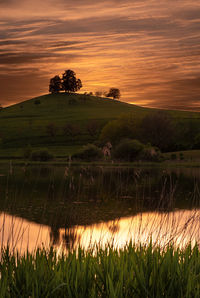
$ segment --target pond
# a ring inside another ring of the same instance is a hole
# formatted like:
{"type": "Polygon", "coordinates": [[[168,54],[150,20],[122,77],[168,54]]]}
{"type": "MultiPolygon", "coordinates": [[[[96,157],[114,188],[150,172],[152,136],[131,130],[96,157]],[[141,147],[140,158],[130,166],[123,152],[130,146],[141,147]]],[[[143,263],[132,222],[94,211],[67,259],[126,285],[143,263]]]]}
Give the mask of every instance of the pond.
{"type": "Polygon", "coordinates": [[[130,241],[144,244],[150,241],[154,244],[164,246],[172,242],[176,245],[181,247],[189,243],[200,243],[200,194],[199,190],[200,176],[200,168],[185,168],[139,167],[129,168],[121,167],[81,166],[13,166],[9,164],[0,168],[0,247],[9,245],[10,249],[17,250],[22,253],[28,250],[33,251],[38,247],[46,247],[53,246],[59,250],[76,249],[79,245],[87,250],[97,244],[103,247],[106,243],[116,247],[122,247],[130,241]]]}

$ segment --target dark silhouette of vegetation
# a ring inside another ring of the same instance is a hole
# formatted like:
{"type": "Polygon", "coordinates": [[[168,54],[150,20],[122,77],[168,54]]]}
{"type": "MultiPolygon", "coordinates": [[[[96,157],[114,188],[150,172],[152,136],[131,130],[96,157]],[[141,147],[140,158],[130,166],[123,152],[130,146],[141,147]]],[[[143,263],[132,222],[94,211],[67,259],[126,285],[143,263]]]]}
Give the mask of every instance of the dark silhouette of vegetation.
{"type": "Polygon", "coordinates": [[[55,157],[46,149],[40,149],[42,150],[33,151],[31,155],[31,160],[34,161],[48,161],[53,159],[55,157]]]}
{"type": "Polygon", "coordinates": [[[133,161],[137,158],[144,148],[144,145],[137,140],[125,139],[118,144],[114,150],[114,156],[116,159],[129,161],[133,161]]]}
{"type": "Polygon", "coordinates": [[[41,104],[41,101],[38,99],[37,98],[34,102],[35,105],[37,105],[41,104]]]}
{"type": "Polygon", "coordinates": [[[102,150],[93,144],[89,144],[85,146],[83,146],[83,147],[80,151],[72,156],[73,158],[88,161],[92,161],[99,160],[103,158],[103,154],[102,150]]]}
{"type": "Polygon", "coordinates": [[[138,139],[140,135],[140,122],[137,120],[131,115],[127,115],[122,117],[117,120],[113,120],[107,123],[103,128],[100,135],[100,142],[104,144],[107,142],[111,142],[112,145],[115,145],[119,143],[121,139],[129,138],[132,139],[138,139]]]}
{"type": "Polygon", "coordinates": [[[72,70],[66,70],[62,76],[62,79],[57,75],[50,79],[49,90],[50,93],[58,93],[63,90],[66,92],[70,93],[71,92],[75,92],[81,89],[82,88],[82,84],[81,80],[76,78],[76,75],[74,71],[72,70]]]}
{"type": "Polygon", "coordinates": [[[32,154],[33,149],[32,148],[30,144],[24,149],[24,158],[26,159],[30,159],[32,154]]]}
{"type": "Polygon", "coordinates": [[[101,97],[103,94],[103,92],[101,91],[96,91],[95,94],[96,97],[101,97]]]}
{"type": "Polygon", "coordinates": [[[54,137],[56,136],[58,129],[54,123],[49,123],[46,127],[46,131],[49,136],[54,137]]]}
{"type": "Polygon", "coordinates": [[[69,136],[74,137],[80,134],[80,127],[78,125],[71,123],[66,123],[64,127],[63,126],[63,131],[65,136],[69,136]]]}
{"type": "Polygon", "coordinates": [[[149,142],[152,143],[150,144],[159,148],[163,151],[167,151],[170,150],[174,140],[175,135],[175,131],[172,120],[169,114],[163,111],[159,111],[157,112],[148,114],[143,120],[141,124],[142,132],[142,138],[145,142],[149,142]]]}
{"type": "Polygon", "coordinates": [[[109,93],[108,91],[107,97],[110,97],[114,99],[119,99],[121,97],[120,90],[117,88],[110,88],[109,93]]]}
{"type": "Polygon", "coordinates": [[[0,111],[3,110],[3,107],[1,103],[0,106],[0,111]]]}
{"type": "Polygon", "coordinates": [[[63,75],[62,78],[62,87],[65,92],[75,92],[81,89],[82,88],[82,84],[81,80],[76,78],[76,75],[74,71],[70,70],[66,70],[63,75]]]}
{"type": "Polygon", "coordinates": [[[57,75],[55,76],[54,77],[50,79],[49,90],[50,93],[59,93],[62,89],[62,83],[61,78],[57,75]]]}
{"type": "Polygon", "coordinates": [[[99,125],[96,120],[91,120],[89,121],[88,122],[86,128],[90,136],[92,136],[92,137],[96,135],[98,131],[99,127],[99,125]]]}

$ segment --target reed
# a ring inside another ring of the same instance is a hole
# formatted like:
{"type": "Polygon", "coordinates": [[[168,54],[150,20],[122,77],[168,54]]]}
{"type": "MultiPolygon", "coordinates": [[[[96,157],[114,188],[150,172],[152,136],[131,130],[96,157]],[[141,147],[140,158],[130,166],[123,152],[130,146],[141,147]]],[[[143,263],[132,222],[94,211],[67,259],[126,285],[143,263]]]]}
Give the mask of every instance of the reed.
{"type": "Polygon", "coordinates": [[[62,254],[59,257],[53,249],[47,250],[38,250],[33,254],[27,253],[23,255],[10,253],[8,248],[1,251],[0,271],[1,275],[0,282],[0,297],[143,297],[200,297],[200,253],[197,244],[192,249],[191,244],[181,250],[171,245],[164,249],[159,247],[153,248],[151,243],[145,246],[136,246],[131,242],[122,249],[117,250],[108,245],[103,249],[95,247],[95,255],[93,250],[85,251],[79,248],[78,252],[70,252],[66,255],[62,254]]]}

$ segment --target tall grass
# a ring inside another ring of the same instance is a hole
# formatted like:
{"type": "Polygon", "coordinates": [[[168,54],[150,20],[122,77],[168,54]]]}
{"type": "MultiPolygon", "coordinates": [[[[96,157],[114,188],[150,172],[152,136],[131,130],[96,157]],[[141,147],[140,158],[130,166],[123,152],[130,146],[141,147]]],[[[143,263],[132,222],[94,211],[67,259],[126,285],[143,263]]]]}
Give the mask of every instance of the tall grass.
{"type": "Polygon", "coordinates": [[[197,245],[193,248],[189,245],[183,250],[178,249],[170,246],[163,250],[158,247],[153,249],[151,243],[147,246],[136,246],[131,242],[124,248],[118,251],[108,245],[104,250],[97,248],[97,253],[94,255],[92,250],[87,252],[79,248],[78,252],[70,252],[67,256],[63,254],[58,257],[55,251],[37,250],[35,254],[28,253],[23,256],[16,254],[10,254],[9,249],[3,250],[1,254],[0,269],[1,276],[0,283],[0,297],[143,297],[200,297],[200,253],[197,245]]]}

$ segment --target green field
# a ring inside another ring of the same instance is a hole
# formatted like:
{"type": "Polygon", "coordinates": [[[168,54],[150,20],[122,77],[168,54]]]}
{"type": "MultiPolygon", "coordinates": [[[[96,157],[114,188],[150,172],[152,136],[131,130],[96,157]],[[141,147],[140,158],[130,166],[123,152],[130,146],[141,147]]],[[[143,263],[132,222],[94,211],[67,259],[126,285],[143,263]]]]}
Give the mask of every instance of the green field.
{"type": "MultiPolygon", "coordinates": [[[[142,118],[151,111],[155,111],[155,109],[149,109],[106,98],[101,98],[78,94],[68,94],[62,93],[60,94],[50,94],[31,99],[9,107],[5,108],[0,111],[0,136],[1,140],[0,149],[0,157],[19,157],[23,155],[24,148],[30,144],[32,147],[47,148],[58,157],[67,156],[75,152],[84,144],[94,142],[97,138],[102,127],[109,121],[117,118],[123,115],[130,114],[137,118],[142,118]],[[63,128],[67,122],[78,127],[79,131],[78,135],[71,136],[63,134],[63,128]],[[98,128],[96,133],[92,137],[87,130],[87,126],[92,121],[96,121],[98,128]],[[47,132],[47,126],[52,123],[56,128],[56,134],[52,137],[47,132]],[[40,103],[36,104],[39,99],[40,103]]],[[[200,113],[180,111],[169,111],[173,118],[177,119],[200,119],[200,113]]]]}

